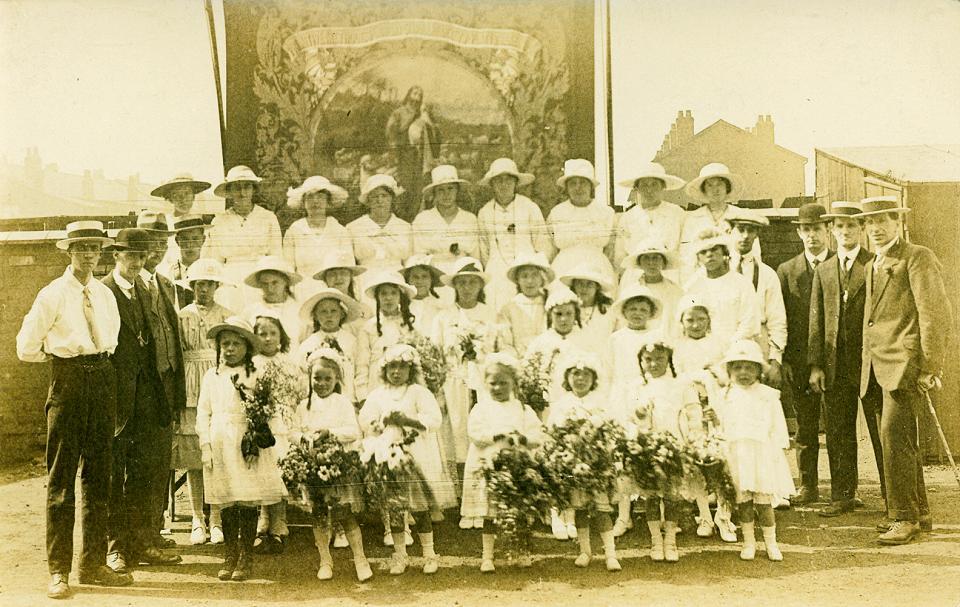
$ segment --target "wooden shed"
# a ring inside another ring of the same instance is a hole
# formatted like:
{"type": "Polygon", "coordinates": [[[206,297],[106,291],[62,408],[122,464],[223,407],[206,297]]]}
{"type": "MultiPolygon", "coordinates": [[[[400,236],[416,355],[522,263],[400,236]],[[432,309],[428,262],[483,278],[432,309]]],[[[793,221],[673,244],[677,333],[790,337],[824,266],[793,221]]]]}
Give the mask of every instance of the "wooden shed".
{"type": "MultiPolygon", "coordinates": [[[[829,148],[815,150],[816,186],[817,198],[826,206],[837,200],[857,201],[865,197],[896,194],[911,211],[906,217],[905,234],[909,241],[931,248],[943,264],[943,275],[949,300],[954,311],[950,352],[956,352],[960,343],[957,329],[960,310],[960,144],[954,145],[929,145],[829,148]]],[[[934,395],[935,407],[953,452],[960,452],[960,360],[955,356],[947,356],[943,390],[934,395]]],[[[928,459],[942,457],[942,449],[931,419],[922,419],[921,444],[928,459]]]]}

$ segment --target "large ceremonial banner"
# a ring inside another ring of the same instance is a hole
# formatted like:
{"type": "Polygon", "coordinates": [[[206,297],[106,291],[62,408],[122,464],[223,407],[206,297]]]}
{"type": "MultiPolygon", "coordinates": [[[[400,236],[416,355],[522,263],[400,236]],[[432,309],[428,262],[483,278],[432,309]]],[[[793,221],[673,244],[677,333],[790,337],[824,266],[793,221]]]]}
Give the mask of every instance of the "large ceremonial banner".
{"type": "MultiPolygon", "coordinates": [[[[227,47],[225,165],[248,164],[263,178],[263,203],[279,211],[288,187],[315,173],[325,175],[351,192],[351,202],[341,211],[345,221],[361,213],[355,200],[364,179],[375,172],[391,172],[407,191],[397,213],[409,221],[420,204],[420,190],[429,180],[429,171],[438,164],[455,164],[464,180],[478,182],[493,159],[507,155],[538,178],[527,193],[547,210],[561,198],[555,183],[566,157],[594,158],[593,4],[588,0],[468,0],[414,1],[326,0],[322,2],[259,2],[225,1],[227,47]]],[[[471,199],[462,202],[474,210],[490,193],[473,187],[471,199]]]]}

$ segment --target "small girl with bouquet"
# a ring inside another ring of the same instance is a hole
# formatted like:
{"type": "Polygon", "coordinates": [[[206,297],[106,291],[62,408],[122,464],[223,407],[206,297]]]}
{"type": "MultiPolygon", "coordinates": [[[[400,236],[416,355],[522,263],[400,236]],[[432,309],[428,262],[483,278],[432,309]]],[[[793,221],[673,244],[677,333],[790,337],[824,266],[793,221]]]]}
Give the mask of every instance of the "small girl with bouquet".
{"type": "MultiPolygon", "coordinates": [[[[203,378],[198,399],[196,429],[199,439],[204,470],[204,492],[207,503],[220,508],[224,534],[225,557],[218,574],[219,579],[241,581],[248,579],[252,570],[252,551],[256,530],[259,506],[277,504],[286,492],[275,457],[249,454],[249,447],[244,440],[248,430],[248,414],[240,389],[252,395],[259,372],[252,361],[261,343],[249,323],[238,317],[230,317],[224,322],[210,328],[207,335],[216,343],[216,367],[208,370],[203,378]]],[[[268,428],[254,428],[253,441],[258,448],[268,448],[275,442],[268,428]]]]}
{"type": "MultiPolygon", "coordinates": [[[[292,442],[309,441],[320,431],[327,431],[348,450],[355,450],[362,435],[353,404],[342,392],[343,356],[332,348],[320,348],[311,353],[308,363],[310,386],[309,396],[299,404],[291,429],[292,442]]],[[[335,490],[337,504],[331,507],[328,513],[321,513],[314,524],[314,534],[321,561],[317,576],[321,580],[328,580],[333,578],[333,562],[330,550],[331,521],[341,525],[353,554],[357,578],[361,583],[374,576],[364,552],[361,531],[354,516],[361,511],[363,506],[361,485],[340,485],[335,490]]]]}
{"type": "MultiPolygon", "coordinates": [[[[445,469],[437,431],[442,423],[442,414],[436,399],[428,389],[420,383],[422,375],[418,352],[408,344],[394,344],[383,353],[380,368],[382,386],[371,391],[359,413],[359,421],[366,436],[382,437],[398,443],[406,428],[416,431],[416,438],[409,446],[409,452],[419,471],[418,478],[409,478],[404,481],[404,501],[409,513],[413,516],[421,545],[424,559],[423,572],[430,575],[438,570],[439,559],[434,550],[432,515],[442,515],[442,510],[456,504],[453,488],[445,469]]],[[[404,527],[404,517],[388,517],[395,552],[390,569],[392,576],[404,573],[408,565],[404,527]]]]}
{"type": "MultiPolygon", "coordinates": [[[[469,414],[467,433],[471,443],[468,450],[464,475],[464,486],[461,516],[468,519],[483,518],[481,573],[494,572],[494,547],[496,535],[496,505],[491,503],[486,482],[482,473],[484,463],[490,463],[504,447],[518,441],[530,447],[540,444],[543,438],[540,420],[533,410],[517,400],[516,395],[518,361],[507,353],[492,353],[487,356],[484,367],[485,390],[469,414]]],[[[521,564],[528,565],[526,558],[521,564]]]]}
{"type": "Polygon", "coordinates": [[[744,537],[740,558],[744,560],[753,560],[756,552],[755,517],[759,519],[768,559],[772,561],[781,561],[783,557],[777,543],[773,499],[784,499],[794,494],[795,489],[785,451],[789,446],[789,436],[780,401],[779,391],[760,383],[764,361],[760,346],[753,340],[737,340],[729,349],[724,359],[730,382],[714,409],[725,441],[726,456],[737,493],[737,506],[744,537]]]}
{"type": "MultiPolygon", "coordinates": [[[[700,433],[702,425],[700,405],[695,392],[683,381],[676,378],[672,361],[673,349],[663,339],[651,338],[641,349],[639,356],[641,377],[631,388],[622,415],[627,432],[668,432],[681,441],[700,433]]],[[[646,496],[646,519],[651,535],[650,557],[655,561],[677,562],[679,558],[676,542],[682,500],[705,495],[705,486],[700,472],[692,471],[680,478],[670,479],[670,487],[646,496]],[[663,521],[661,524],[661,505],[663,512],[663,521]]]]}
{"type": "MultiPolygon", "coordinates": [[[[559,366],[562,374],[564,394],[551,404],[549,417],[546,421],[547,428],[560,426],[573,417],[583,417],[601,420],[609,418],[609,410],[599,390],[601,367],[599,358],[590,352],[575,351],[566,355],[559,366]]],[[[575,526],[569,536],[579,538],[580,553],[575,561],[576,567],[588,567],[592,553],[590,533],[592,523],[603,543],[607,571],[621,571],[621,566],[617,558],[611,518],[615,497],[612,492],[588,495],[574,489],[571,500],[575,526]]],[[[552,527],[558,527],[558,513],[552,510],[552,527]]]]}

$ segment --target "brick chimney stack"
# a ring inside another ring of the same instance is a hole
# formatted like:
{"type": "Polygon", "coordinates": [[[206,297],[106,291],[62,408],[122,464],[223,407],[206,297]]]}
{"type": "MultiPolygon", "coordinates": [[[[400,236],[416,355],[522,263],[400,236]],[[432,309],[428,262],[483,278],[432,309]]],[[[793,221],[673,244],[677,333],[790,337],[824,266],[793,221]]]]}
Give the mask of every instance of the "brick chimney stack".
{"type": "Polygon", "coordinates": [[[760,142],[771,144],[774,144],[774,126],[770,115],[759,115],[753,132],[760,142]]]}
{"type": "Polygon", "coordinates": [[[673,150],[683,145],[688,141],[692,139],[694,134],[694,121],[691,110],[682,110],[677,112],[677,118],[671,126],[669,133],[665,136],[660,149],[656,156],[658,158],[669,153],[673,150]]]}

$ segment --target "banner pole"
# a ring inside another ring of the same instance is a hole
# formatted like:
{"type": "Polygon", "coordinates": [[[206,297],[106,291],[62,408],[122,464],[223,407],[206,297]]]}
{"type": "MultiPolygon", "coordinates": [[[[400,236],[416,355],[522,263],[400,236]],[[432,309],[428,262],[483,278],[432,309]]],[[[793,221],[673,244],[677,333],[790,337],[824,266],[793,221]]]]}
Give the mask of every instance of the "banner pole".
{"type": "Polygon", "coordinates": [[[210,44],[212,64],[219,120],[221,148],[222,155],[225,159],[225,133],[226,129],[222,87],[220,77],[220,71],[216,32],[212,0],[206,0],[204,1],[208,24],[208,31],[210,44]]]}

